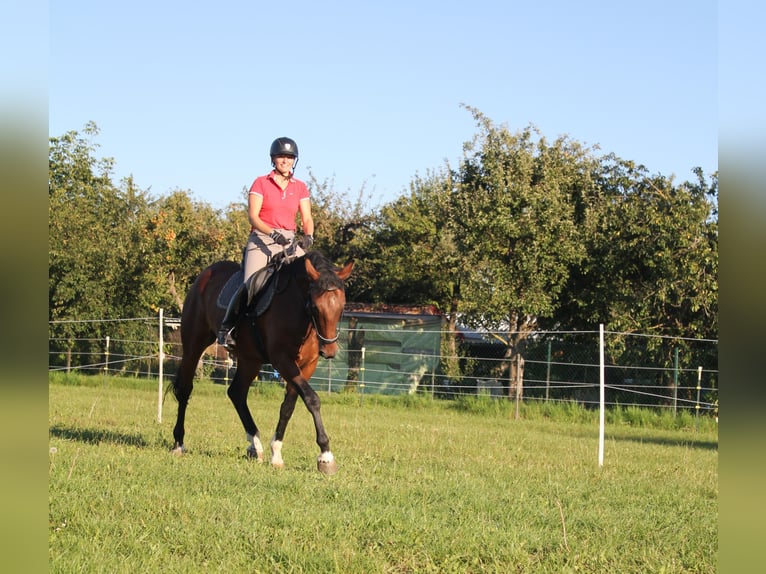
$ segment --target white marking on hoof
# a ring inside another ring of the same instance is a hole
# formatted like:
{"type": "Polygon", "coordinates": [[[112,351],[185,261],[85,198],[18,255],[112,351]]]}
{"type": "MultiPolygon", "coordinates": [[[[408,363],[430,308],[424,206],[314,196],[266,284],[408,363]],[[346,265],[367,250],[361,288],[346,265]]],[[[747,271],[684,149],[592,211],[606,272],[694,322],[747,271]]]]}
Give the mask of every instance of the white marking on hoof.
{"type": "Polygon", "coordinates": [[[185,445],[176,443],[176,445],[172,450],[171,448],[171,453],[175,456],[181,456],[186,452],[185,445]]]}
{"type": "Polygon", "coordinates": [[[322,473],[328,475],[334,475],[337,471],[337,464],[332,453],[329,450],[320,454],[317,459],[317,470],[322,473]]]}
{"type": "Polygon", "coordinates": [[[282,441],[275,440],[273,437],[270,442],[271,451],[272,451],[271,461],[271,465],[276,468],[284,468],[284,462],[281,455],[282,441]]]}
{"type": "Polygon", "coordinates": [[[263,462],[263,454],[264,450],[260,440],[257,436],[247,434],[248,445],[246,453],[249,458],[255,458],[259,462],[263,462]]]}

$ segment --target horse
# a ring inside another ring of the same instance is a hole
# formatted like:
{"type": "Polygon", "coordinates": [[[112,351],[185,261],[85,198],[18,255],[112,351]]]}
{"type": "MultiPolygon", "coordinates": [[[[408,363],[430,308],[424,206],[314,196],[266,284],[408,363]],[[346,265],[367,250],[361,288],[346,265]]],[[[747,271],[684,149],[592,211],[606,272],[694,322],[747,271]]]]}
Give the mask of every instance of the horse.
{"type": "MultiPolygon", "coordinates": [[[[264,451],[259,432],[247,404],[248,390],[265,362],[271,364],[285,380],[285,392],[275,432],[270,442],[272,467],[284,467],[281,451],[284,435],[299,395],[313,418],[320,453],[317,459],[317,469],[324,474],[335,474],[337,466],[320,413],[320,398],[308,383],[317,365],[319,355],[330,360],[338,353],[338,326],[345,304],[345,282],[351,274],[354,262],[349,261],[340,269],[319,251],[313,250],[300,257],[284,257],[280,268],[271,267],[273,288],[272,299],[266,310],[255,310],[258,305],[257,296],[238,318],[235,328],[236,348],[231,352],[237,359],[236,370],[227,393],[243,425],[248,443],[246,455],[262,463],[264,451]]],[[[214,341],[225,311],[226,301],[220,302],[219,296],[231,277],[241,269],[241,265],[232,261],[218,261],[205,268],[193,282],[185,299],[181,320],[182,355],[177,374],[171,385],[178,404],[177,419],[173,432],[174,441],[173,454],[184,454],[184,420],[198,362],[204,350],[214,341]]]]}

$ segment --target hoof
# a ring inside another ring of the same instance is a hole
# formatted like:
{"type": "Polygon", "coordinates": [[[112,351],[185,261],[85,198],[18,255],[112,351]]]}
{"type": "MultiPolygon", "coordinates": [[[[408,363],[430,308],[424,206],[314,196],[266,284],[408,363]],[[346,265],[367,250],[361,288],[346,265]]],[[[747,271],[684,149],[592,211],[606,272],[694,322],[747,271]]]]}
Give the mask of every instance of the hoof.
{"type": "Polygon", "coordinates": [[[337,462],[333,459],[328,461],[319,459],[317,461],[317,470],[323,474],[328,475],[334,475],[337,471],[337,462]]]}
{"type": "Polygon", "coordinates": [[[251,447],[247,447],[246,454],[247,458],[252,459],[256,459],[256,461],[260,463],[263,462],[263,451],[259,451],[251,447]]]}
{"type": "Polygon", "coordinates": [[[172,455],[179,457],[183,455],[186,452],[183,444],[176,443],[173,449],[170,451],[172,455]]]}
{"type": "Polygon", "coordinates": [[[277,462],[271,462],[271,464],[272,468],[279,469],[284,469],[285,467],[285,465],[283,461],[279,461],[277,462]]]}

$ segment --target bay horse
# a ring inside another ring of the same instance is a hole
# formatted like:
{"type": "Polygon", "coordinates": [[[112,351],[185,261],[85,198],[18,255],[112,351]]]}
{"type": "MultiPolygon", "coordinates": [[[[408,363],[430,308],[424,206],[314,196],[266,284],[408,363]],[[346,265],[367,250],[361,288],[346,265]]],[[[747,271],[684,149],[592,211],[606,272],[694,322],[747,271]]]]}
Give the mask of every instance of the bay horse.
{"type": "MultiPolygon", "coordinates": [[[[263,461],[263,449],[259,432],[247,404],[248,391],[264,363],[270,363],[285,380],[285,394],[275,432],[270,442],[272,467],[284,467],[280,447],[299,395],[313,418],[320,453],[317,460],[318,471],[331,475],[338,470],[320,414],[320,398],[308,383],[317,365],[319,356],[330,359],[337,354],[338,326],[345,304],[345,281],[350,275],[355,262],[349,261],[343,268],[336,268],[320,251],[310,251],[304,257],[286,256],[280,269],[274,272],[271,280],[274,284],[273,299],[265,311],[256,312],[257,299],[239,316],[235,330],[236,347],[231,353],[237,357],[236,370],[227,393],[243,425],[248,442],[247,455],[263,461]]],[[[177,419],[173,432],[175,443],[172,452],[180,456],[184,451],[184,417],[193,386],[193,379],[201,354],[214,341],[225,311],[226,302],[218,302],[219,295],[230,278],[242,267],[233,261],[219,261],[204,269],[193,283],[185,299],[181,321],[182,356],[177,374],[171,386],[178,403],[177,419]]]]}

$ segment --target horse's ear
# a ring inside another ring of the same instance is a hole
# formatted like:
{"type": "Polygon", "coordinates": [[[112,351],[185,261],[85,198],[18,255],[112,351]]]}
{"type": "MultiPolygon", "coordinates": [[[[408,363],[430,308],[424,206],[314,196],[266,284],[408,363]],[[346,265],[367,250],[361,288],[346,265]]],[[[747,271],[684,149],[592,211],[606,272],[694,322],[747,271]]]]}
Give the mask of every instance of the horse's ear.
{"type": "Polygon", "coordinates": [[[354,261],[350,259],[346,264],[341,270],[339,270],[337,274],[340,279],[344,281],[349,277],[352,271],[354,265],[354,261]]]}
{"type": "Polygon", "coordinates": [[[313,265],[308,257],[305,260],[305,264],[306,270],[308,274],[312,281],[319,280],[320,274],[313,265]]]}

